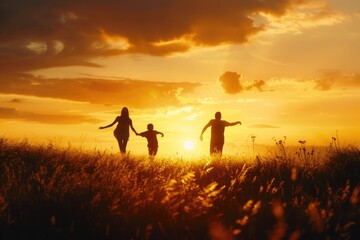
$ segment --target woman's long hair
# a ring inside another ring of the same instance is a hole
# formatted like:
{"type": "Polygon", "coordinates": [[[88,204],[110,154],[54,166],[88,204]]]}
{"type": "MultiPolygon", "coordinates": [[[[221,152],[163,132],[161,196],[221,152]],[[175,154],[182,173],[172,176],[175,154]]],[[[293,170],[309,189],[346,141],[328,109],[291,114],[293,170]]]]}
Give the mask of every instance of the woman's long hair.
{"type": "Polygon", "coordinates": [[[121,117],[128,119],[129,119],[129,111],[127,107],[123,107],[121,111],[121,117]]]}

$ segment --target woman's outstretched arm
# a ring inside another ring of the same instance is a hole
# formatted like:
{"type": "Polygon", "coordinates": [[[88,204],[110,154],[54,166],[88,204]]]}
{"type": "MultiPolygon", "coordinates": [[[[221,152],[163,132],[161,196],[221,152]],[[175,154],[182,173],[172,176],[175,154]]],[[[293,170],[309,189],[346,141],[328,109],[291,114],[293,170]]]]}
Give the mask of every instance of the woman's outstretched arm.
{"type": "Polygon", "coordinates": [[[133,128],[132,120],[130,123],[130,127],[133,132],[134,132],[137,136],[138,134],[134,127],[133,128]]]}
{"type": "Polygon", "coordinates": [[[118,118],[116,118],[113,123],[110,124],[106,126],[100,127],[99,128],[99,129],[103,129],[113,126],[118,120],[118,118]]]}

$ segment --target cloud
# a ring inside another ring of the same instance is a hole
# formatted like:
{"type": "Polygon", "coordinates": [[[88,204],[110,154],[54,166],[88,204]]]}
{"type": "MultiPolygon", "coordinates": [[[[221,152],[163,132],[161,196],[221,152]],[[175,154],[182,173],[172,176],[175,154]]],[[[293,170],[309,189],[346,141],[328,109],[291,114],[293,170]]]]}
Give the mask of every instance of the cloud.
{"type": "Polygon", "coordinates": [[[240,83],[240,78],[241,76],[242,75],[235,72],[226,71],[223,75],[221,75],[219,79],[225,92],[230,94],[239,93],[243,88],[240,83]]]}
{"type": "Polygon", "coordinates": [[[261,80],[255,80],[251,83],[241,84],[240,79],[242,75],[239,73],[227,71],[219,77],[219,81],[221,82],[222,87],[225,92],[229,94],[233,94],[238,93],[245,90],[250,90],[254,88],[260,91],[263,91],[263,87],[266,85],[265,81],[261,80]]]}
{"type": "Polygon", "coordinates": [[[280,16],[276,16],[270,13],[262,12],[259,14],[259,18],[266,23],[266,29],[265,33],[275,34],[288,33],[298,34],[302,34],[305,29],[310,29],[321,26],[330,26],[344,22],[346,20],[346,16],[341,13],[333,11],[324,1],[307,1],[295,8],[289,8],[285,13],[280,16]]]}
{"type": "Polygon", "coordinates": [[[260,91],[263,91],[263,86],[266,84],[265,81],[261,80],[254,80],[254,82],[245,88],[248,90],[253,89],[251,88],[255,88],[260,91]]]}
{"type": "Polygon", "coordinates": [[[265,30],[265,26],[258,23],[253,17],[261,13],[265,13],[271,16],[282,16],[289,10],[301,5],[308,0],[278,0],[258,1],[209,0],[205,2],[198,0],[169,0],[165,1],[157,0],[125,0],[121,1],[105,0],[101,1],[93,0],[36,1],[19,0],[15,1],[6,1],[1,5],[0,16],[0,71],[24,72],[43,68],[78,65],[100,67],[90,61],[98,57],[132,53],[140,53],[156,55],[166,55],[190,50],[194,46],[214,46],[224,44],[239,44],[248,42],[250,37],[265,30]]]}
{"type": "Polygon", "coordinates": [[[322,71],[322,73],[320,77],[314,80],[315,85],[313,89],[322,90],[329,90],[335,87],[338,88],[344,89],[355,88],[359,88],[360,86],[360,75],[359,73],[353,74],[347,74],[343,72],[334,70],[325,70],[327,71],[322,71]]]}
{"type": "Polygon", "coordinates": [[[351,90],[360,88],[360,73],[349,73],[337,70],[322,70],[318,76],[316,76],[305,78],[290,78],[286,77],[280,78],[272,78],[266,81],[266,83],[262,81],[254,81],[253,85],[250,84],[248,87],[245,87],[246,91],[254,87],[259,87],[259,91],[263,91],[263,85],[267,86],[266,90],[270,89],[277,92],[283,92],[314,91],[345,90],[349,91],[351,90]]]}
{"type": "Polygon", "coordinates": [[[13,98],[13,99],[9,101],[12,103],[21,103],[22,101],[22,100],[17,98],[13,98]]]}
{"type": "Polygon", "coordinates": [[[346,76],[343,80],[340,85],[345,88],[359,88],[360,86],[360,73],[355,73],[357,74],[351,74],[346,76]]]}
{"type": "Polygon", "coordinates": [[[315,89],[324,91],[326,90],[330,90],[335,83],[336,81],[336,79],[332,78],[325,78],[323,79],[319,79],[315,81],[315,87],[314,87],[315,89]]]}
{"type": "Polygon", "coordinates": [[[200,85],[199,83],[179,82],[155,82],[126,79],[118,80],[110,80],[87,78],[61,79],[50,79],[24,74],[20,76],[14,76],[7,78],[0,83],[0,93],[7,94],[15,94],[31,96],[54,98],[76,101],[102,104],[119,105],[125,105],[131,107],[145,108],[148,107],[154,108],[168,106],[179,106],[181,102],[178,97],[191,92],[200,85]]]}
{"type": "Polygon", "coordinates": [[[43,123],[50,124],[69,124],[92,123],[97,123],[101,122],[101,120],[87,116],[83,115],[79,115],[57,114],[42,114],[27,112],[20,112],[18,111],[14,108],[6,108],[0,107],[0,119],[4,119],[23,120],[43,123]]]}
{"type": "Polygon", "coordinates": [[[16,115],[18,114],[15,108],[6,108],[0,107],[0,114],[1,118],[11,118],[11,117],[16,115]]]}

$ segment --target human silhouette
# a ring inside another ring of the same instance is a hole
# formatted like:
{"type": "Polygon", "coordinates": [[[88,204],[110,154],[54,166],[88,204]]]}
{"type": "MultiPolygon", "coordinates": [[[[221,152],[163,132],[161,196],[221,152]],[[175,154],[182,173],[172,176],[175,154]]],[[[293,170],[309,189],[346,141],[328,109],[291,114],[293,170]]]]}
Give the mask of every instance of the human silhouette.
{"type": "Polygon", "coordinates": [[[138,135],[146,138],[148,142],[148,152],[150,157],[154,157],[157,153],[158,149],[158,145],[157,134],[160,134],[163,138],[164,134],[163,133],[155,130],[153,124],[149,123],[151,124],[146,125],[148,130],[139,134],[136,135],[138,135]]]}
{"type": "Polygon", "coordinates": [[[127,107],[123,107],[121,111],[121,115],[116,117],[116,118],[113,123],[103,127],[98,128],[100,129],[104,129],[112,126],[116,123],[118,123],[115,130],[114,131],[114,135],[118,142],[119,147],[122,154],[126,154],[126,148],[129,137],[129,126],[135,134],[138,134],[136,130],[135,130],[133,126],[132,121],[129,116],[129,111],[127,107]]]}
{"type": "Polygon", "coordinates": [[[222,153],[224,142],[224,135],[225,127],[232,126],[239,124],[241,125],[241,121],[233,122],[232,123],[222,120],[221,119],[221,112],[216,112],[215,115],[215,119],[211,119],[204,127],[202,130],[200,137],[201,142],[203,139],[203,134],[206,130],[207,128],[211,126],[211,132],[210,151],[210,155],[222,155],[222,153]]]}

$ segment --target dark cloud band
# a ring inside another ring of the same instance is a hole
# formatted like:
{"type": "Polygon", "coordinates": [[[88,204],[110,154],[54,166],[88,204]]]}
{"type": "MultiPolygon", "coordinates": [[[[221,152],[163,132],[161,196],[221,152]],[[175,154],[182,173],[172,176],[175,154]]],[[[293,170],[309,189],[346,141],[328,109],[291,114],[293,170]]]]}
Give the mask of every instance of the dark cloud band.
{"type": "Polygon", "coordinates": [[[5,78],[0,82],[0,93],[7,94],[15,94],[31,96],[44,97],[63,99],[83,102],[87,102],[100,104],[123,105],[140,108],[152,107],[177,106],[181,104],[178,97],[184,94],[192,92],[197,87],[201,85],[199,83],[179,82],[174,83],[170,82],[156,82],[133,80],[128,79],[118,80],[110,80],[86,78],[64,79],[48,79],[40,78],[29,75],[23,74],[24,75],[5,78]]]}
{"type": "Polygon", "coordinates": [[[281,15],[288,9],[307,1],[305,0],[245,0],[241,1],[227,0],[181,0],[88,0],[19,0],[1,2],[0,11],[0,71],[22,72],[49,67],[78,65],[97,66],[91,63],[92,58],[129,53],[142,53],[156,55],[167,55],[172,53],[188,51],[193,45],[214,46],[225,43],[239,44],[249,41],[249,37],[263,30],[265,26],[256,24],[253,16],[262,13],[281,15]]]}
{"type": "Polygon", "coordinates": [[[22,112],[18,111],[14,108],[4,108],[0,107],[0,119],[1,119],[23,120],[28,121],[37,122],[49,124],[69,124],[92,123],[98,123],[102,121],[100,120],[92,117],[81,115],[75,115],[53,114],[41,114],[29,112],[22,112]]]}

